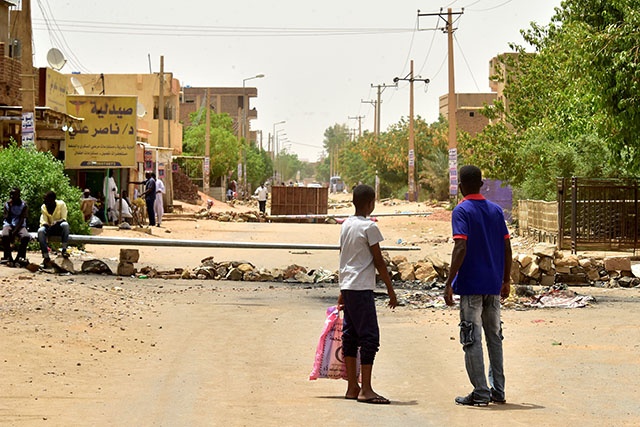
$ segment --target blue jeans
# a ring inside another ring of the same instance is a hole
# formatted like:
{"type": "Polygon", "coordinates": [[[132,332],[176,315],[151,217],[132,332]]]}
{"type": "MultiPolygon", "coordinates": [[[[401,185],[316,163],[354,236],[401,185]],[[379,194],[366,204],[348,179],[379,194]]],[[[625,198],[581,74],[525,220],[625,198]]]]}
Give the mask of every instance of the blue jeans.
{"type": "Polygon", "coordinates": [[[66,221],[60,223],[52,226],[41,226],[38,230],[37,234],[39,243],[43,258],[49,258],[47,239],[48,236],[52,235],[61,236],[61,244],[62,248],[66,248],[70,232],[69,225],[66,221]]]}
{"type": "Polygon", "coordinates": [[[495,397],[503,399],[505,395],[505,380],[503,366],[502,332],[500,314],[500,295],[460,295],[460,339],[465,355],[465,363],[468,376],[474,388],[473,394],[476,399],[489,400],[491,396],[491,388],[495,397]],[[485,335],[490,364],[489,371],[489,387],[485,374],[482,344],[482,329],[485,335]]]}

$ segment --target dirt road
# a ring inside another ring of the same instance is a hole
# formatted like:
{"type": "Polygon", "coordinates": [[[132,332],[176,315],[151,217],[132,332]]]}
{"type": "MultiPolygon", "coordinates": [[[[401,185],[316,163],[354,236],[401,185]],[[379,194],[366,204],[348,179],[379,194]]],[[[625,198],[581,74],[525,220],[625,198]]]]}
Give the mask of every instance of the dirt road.
{"type": "MultiPolygon", "coordinates": [[[[0,384],[0,426],[318,426],[331,425],[412,426],[475,425],[614,426],[639,425],[640,330],[637,326],[640,289],[577,289],[595,296],[601,302],[585,309],[503,310],[508,404],[477,408],[455,406],[452,398],[470,391],[458,338],[457,309],[379,309],[382,345],[374,370],[374,387],[393,401],[389,406],[368,405],[343,399],[346,382],[331,380],[307,381],[327,306],[335,304],[337,285],[316,286],[216,281],[157,280],[76,275],[57,276],[0,267],[0,361],[3,375],[0,384]]],[[[433,239],[425,250],[446,251],[446,225],[428,223],[426,219],[411,219],[381,222],[381,228],[389,240],[433,239]]],[[[215,259],[252,258],[257,266],[286,266],[292,258],[307,266],[313,259],[326,268],[332,268],[337,254],[255,254],[219,251],[215,259]]],[[[165,249],[143,248],[141,265],[194,266],[203,254],[182,249],[170,253],[165,249]]],[[[332,244],[337,240],[337,227],[309,224],[281,237],[332,244]]],[[[269,224],[243,224],[217,231],[241,238],[269,235],[279,228],[269,224]]],[[[195,234],[212,225],[185,221],[184,230],[175,222],[165,221],[172,237],[190,239],[186,229],[192,226],[195,234]]],[[[116,256],[109,247],[89,249],[102,258],[116,256]]]]}

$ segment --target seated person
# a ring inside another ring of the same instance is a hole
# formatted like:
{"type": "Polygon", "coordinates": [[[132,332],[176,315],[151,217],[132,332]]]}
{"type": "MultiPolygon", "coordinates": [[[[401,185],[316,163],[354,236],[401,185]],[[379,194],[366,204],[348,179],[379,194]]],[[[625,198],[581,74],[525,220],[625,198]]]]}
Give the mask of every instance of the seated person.
{"type": "Polygon", "coordinates": [[[95,215],[98,210],[96,206],[97,199],[91,195],[90,189],[84,189],[83,196],[81,200],[81,210],[83,214],[85,221],[89,221],[92,215],[95,215]]]}
{"type": "Polygon", "coordinates": [[[15,187],[10,190],[10,198],[4,205],[4,215],[2,231],[2,242],[4,253],[2,261],[12,268],[16,263],[23,267],[29,263],[26,257],[27,246],[31,238],[27,228],[28,205],[21,198],[21,192],[19,188],[15,187]],[[17,237],[20,239],[16,261],[14,262],[11,253],[11,246],[17,237]]]}
{"type": "MultiPolygon", "coordinates": [[[[116,197],[116,216],[120,215],[119,210],[121,210],[122,219],[128,222],[133,218],[131,206],[128,199],[128,194],[126,190],[122,190],[122,197],[116,197]]],[[[117,222],[117,217],[116,220],[117,222]]]]}
{"type": "Polygon", "coordinates": [[[49,190],[44,197],[44,202],[41,208],[40,227],[38,230],[38,239],[43,259],[41,267],[46,268],[50,267],[51,263],[47,239],[50,235],[61,236],[62,257],[68,258],[69,256],[67,249],[70,230],[67,220],[67,207],[65,202],[61,200],[57,200],[55,192],[49,190]]]}

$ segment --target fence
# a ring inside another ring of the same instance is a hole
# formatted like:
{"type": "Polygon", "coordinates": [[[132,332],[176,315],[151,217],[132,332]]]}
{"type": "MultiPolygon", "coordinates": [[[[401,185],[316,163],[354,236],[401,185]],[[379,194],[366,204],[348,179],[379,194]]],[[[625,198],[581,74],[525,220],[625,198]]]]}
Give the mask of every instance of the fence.
{"type": "Polygon", "coordinates": [[[571,177],[573,178],[559,178],[557,182],[558,196],[557,202],[548,202],[533,200],[522,200],[518,202],[518,216],[520,229],[523,235],[535,236],[539,241],[547,241],[555,244],[561,249],[570,249],[574,253],[578,250],[636,250],[638,246],[638,179],[592,179],[571,177]]]}
{"type": "Polygon", "coordinates": [[[328,188],[324,187],[320,188],[287,186],[273,186],[271,190],[271,215],[294,215],[325,214],[328,212],[328,188]]]}
{"type": "Polygon", "coordinates": [[[518,219],[519,227],[523,235],[528,236],[532,236],[540,242],[547,242],[557,244],[559,228],[558,223],[558,206],[557,202],[549,202],[537,200],[520,200],[518,203],[518,219]]]}
{"type": "Polygon", "coordinates": [[[570,247],[573,252],[580,249],[617,250],[636,250],[638,242],[638,179],[591,179],[574,177],[558,179],[558,202],[559,232],[562,237],[558,244],[561,249],[570,247]]]}

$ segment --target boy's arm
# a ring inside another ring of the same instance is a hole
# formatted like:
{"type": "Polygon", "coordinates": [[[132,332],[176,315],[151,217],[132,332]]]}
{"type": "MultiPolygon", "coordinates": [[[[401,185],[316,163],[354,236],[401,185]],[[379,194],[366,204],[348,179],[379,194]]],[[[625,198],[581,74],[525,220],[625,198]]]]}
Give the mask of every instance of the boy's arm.
{"type": "Polygon", "coordinates": [[[373,256],[374,264],[380,276],[384,282],[386,286],[388,295],[390,299],[388,305],[389,307],[394,308],[398,306],[397,298],[390,279],[380,248],[379,243],[370,246],[370,249],[373,256]]]}
{"type": "Polygon", "coordinates": [[[450,270],[445,285],[444,297],[446,304],[450,306],[454,305],[453,296],[452,283],[463,263],[466,254],[467,240],[460,238],[455,239],[454,247],[452,254],[450,270]]]}

